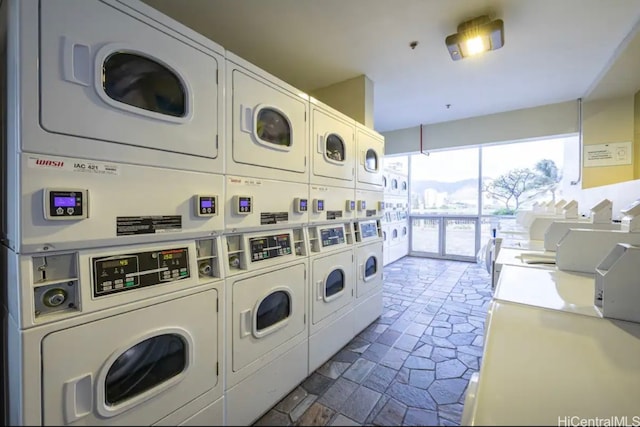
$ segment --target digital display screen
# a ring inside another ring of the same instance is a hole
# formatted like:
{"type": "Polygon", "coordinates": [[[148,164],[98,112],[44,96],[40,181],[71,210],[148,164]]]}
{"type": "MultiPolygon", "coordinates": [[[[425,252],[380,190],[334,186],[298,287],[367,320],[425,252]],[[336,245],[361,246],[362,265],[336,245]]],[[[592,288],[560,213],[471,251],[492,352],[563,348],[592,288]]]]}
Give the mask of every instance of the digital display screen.
{"type": "Polygon", "coordinates": [[[239,203],[240,207],[249,207],[250,205],[250,201],[247,199],[240,199],[239,203]]]}
{"type": "Polygon", "coordinates": [[[54,199],[54,206],[57,207],[75,207],[76,203],[75,197],[65,197],[55,196],[54,199]]]}
{"type": "MultiPolygon", "coordinates": [[[[117,259],[119,260],[105,261],[101,262],[101,266],[102,268],[106,268],[123,267],[128,265],[130,260],[131,259],[117,259]]],[[[134,261],[135,263],[135,258],[134,261]]]]}
{"type": "Polygon", "coordinates": [[[301,201],[300,199],[300,207],[307,207],[307,201],[306,199],[302,199],[301,201]]]}
{"type": "Polygon", "coordinates": [[[210,200],[201,200],[201,207],[204,208],[211,208],[212,206],[212,201],[210,200]]]}

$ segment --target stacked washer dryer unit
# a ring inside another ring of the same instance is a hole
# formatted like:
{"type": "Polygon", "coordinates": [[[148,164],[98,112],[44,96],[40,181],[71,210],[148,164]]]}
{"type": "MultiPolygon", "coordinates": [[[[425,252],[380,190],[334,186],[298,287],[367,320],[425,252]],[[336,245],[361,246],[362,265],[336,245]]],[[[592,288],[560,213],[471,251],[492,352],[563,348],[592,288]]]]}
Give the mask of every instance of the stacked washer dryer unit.
{"type": "Polygon", "coordinates": [[[409,244],[408,228],[409,230],[408,217],[408,175],[395,166],[397,163],[393,162],[393,158],[385,158],[385,174],[388,180],[388,184],[384,192],[384,198],[385,208],[383,226],[384,245],[384,265],[387,265],[403,257],[408,254],[409,244]]]}
{"type": "Polygon", "coordinates": [[[356,210],[354,181],[356,160],[355,121],[312,98],[310,104],[310,169],[309,202],[311,207],[309,212],[308,247],[310,251],[309,348],[309,375],[351,340],[355,334],[352,317],[355,281],[353,245],[354,241],[353,228],[356,210]]]}
{"type": "Polygon", "coordinates": [[[3,307],[3,331],[8,339],[4,380],[8,383],[8,423],[14,425],[146,425],[219,424],[223,423],[222,316],[216,307],[224,298],[223,274],[218,256],[224,216],[218,213],[223,196],[223,153],[216,144],[223,125],[223,49],[141,3],[122,0],[49,1],[7,0],[1,4],[5,37],[1,62],[5,71],[2,168],[7,189],[2,198],[2,255],[7,293],[3,307]]]}
{"type": "Polygon", "coordinates": [[[354,225],[354,248],[356,276],[354,310],[353,309],[354,329],[357,334],[382,314],[383,250],[383,241],[381,223],[384,207],[382,161],[384,153],[384,137],[372,130],[356,122],[356,176],[355,183],[356,217],[354,225]]]}
{"type": "Polygon", "coordinates": [[[248,425],[276,403],[305,378],[308,372],[308,334],[307,317],[308,295],[308,252],[304,235],[312,206],[309,197],[308,138],[308,96],[227,50],[226,59],[227,145],[226,149],[225,208],[224,264],[227,275],[226,376],[226,422],[232,425],[248,425]]]}

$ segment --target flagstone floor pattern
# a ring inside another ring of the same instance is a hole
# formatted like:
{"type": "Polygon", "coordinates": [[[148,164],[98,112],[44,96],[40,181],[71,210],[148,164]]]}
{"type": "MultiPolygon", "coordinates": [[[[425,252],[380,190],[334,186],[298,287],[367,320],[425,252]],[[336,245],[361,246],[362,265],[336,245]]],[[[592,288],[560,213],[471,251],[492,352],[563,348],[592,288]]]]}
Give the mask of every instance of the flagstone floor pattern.
{"type": "Polygon", "coordinates": [[[465,390],[472,373],[478,371],[481,362],[485,318],[491,297],[490,276],[480,265],[473,263],[430,259],[415,257],[405,257],[384,267],[383,314],[257,421],[254,425],[346,426],[369,425],[399,426],[460,425],[465,390]]]}

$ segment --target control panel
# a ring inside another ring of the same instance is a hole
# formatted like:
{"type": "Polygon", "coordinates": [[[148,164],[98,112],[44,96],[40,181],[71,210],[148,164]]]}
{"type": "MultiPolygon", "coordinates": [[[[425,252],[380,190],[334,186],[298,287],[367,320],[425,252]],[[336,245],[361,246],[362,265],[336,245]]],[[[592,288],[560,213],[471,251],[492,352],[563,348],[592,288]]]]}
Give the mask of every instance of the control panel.
{"type": "Polygon", "coordinates": [[[315,213],[319,213],[324,211],[325,209],[325,203],[324,199],[314,199],[313,202],[313,208],[315,213]]]}
{"type": "Polygon", "coordinates": [[[232,209],[235,214],[244,215],[251,214],[253,205],[251,196],[243,196],[235,195],[232,201],[233,205],[232,209]]]}
{"type": "Polygon", "coordinates": [[[76,220],[88,218],[88,190],[84,189],[57,189],[49,188],[43,190],[44,198],[44,217],[48,220],[76,220]]]}
{"type": "Polygon", "coordinates": [[[274,258],[285,255],[289,255],[292,253],[291,244],[291,239],[290,234],[276,234],[278,235],[273,235],[251,238],[249,240],[251,260],[253,262],[274,258]]]}
{"type": "Polygon", "coordinates": [[[115,293],[183,279],[190,277],[190,272],[188,248],[171,249],[151,251],[92,258],[93,272],[93,294],[95,298],[115,293]]]}
{"type": "Polygon", "coordinates": [[[378,231],[376,221],[365,221],[359,223],[361,236],[361,239],[364,239],[372,237],[377,237],[378,235],[378,231]]]}
{"type": "Polygon", "coordinates": [[[338,227],[324,228],[320,230],[320,234],[321,242],[322,247],[326,247],[334,245],[341,244],[345,243],[345,237],[344,226],[338,227]]]}
{"type": "Polygon", "coordinates": [[[205,217],[217,216],[218,199],[216,195],[194,195],[194,201],[195,205],[194,209],[196,216],[205,217]]]}
{"type": "Polygon", "coordinates": [[[294,212],[299,213],[303,213],[308,211],[308,199],[304,198],[295,198],[294,201],[294,212]]]}
{"type": "Polygon", "coordinates": [[[366,210],[366,200],[358,200],[357,205],[358,205],[358,209],[359,211],[363,211],[366,210]]]}

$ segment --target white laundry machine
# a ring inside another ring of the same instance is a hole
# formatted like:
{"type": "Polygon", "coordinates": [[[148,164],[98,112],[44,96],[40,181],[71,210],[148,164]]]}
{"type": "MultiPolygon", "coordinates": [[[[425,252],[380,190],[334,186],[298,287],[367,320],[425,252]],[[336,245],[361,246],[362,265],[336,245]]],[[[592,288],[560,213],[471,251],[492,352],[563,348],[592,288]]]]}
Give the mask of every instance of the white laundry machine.
{"type": "Polygon", "coordinates": [[[226,50],[226,132],[227,138],[226,169],[229,174],[243,176],[307,183],[309,179],[308,144],[308,119],[309,99],[308,95],[232,53],[226,50]]]}
{"type": "Polygon", "coordinates": [[[38,252],[194,238],[220,233],[224,230],[224,216],[220,211],[224,202],[224,175],[111,162],[91,162],[67,157],[21,153],[15,157],[9,157],[6,163],[11,164],[13,158],[19,159],[19,173],[16,178],[20,185],[11,185],[7,193],[7,237],[10,247],[18,252],[38,252]]]}
{"type": "Polygon", "coordinates": [[[308,256],[303,227],[223,235],[224,256],[226,267],[226,384],[225,388],[226,422],[230,425],[249,425],[298,385],[308,375],[308,333],[307,318],[308,292],[308,256]]]}
{"type": "Polygon", "coordinates": [[[355,154],[355,121],[347,116],[311,97],[310,104],[310,113],[311,117],[310,130],[310,152],[311,160],[310,183],[324,185],[353,188],[354,183],[356,159],[355,154]]]}
{"type": "Polygon", "coordinates": [[[307,224],[309,220],[309,215],[315,208],[309,198],[309,185],[305,183],[228,175],[225,178],[225,225],[227,232],[247,231],[253,229],[270,229],[307,224]]]}
{"type": "Polygon", "coordinates": [[[308,247],[310,251],[310,259],[309,340],[309,375],[313,372],[349,342],[355,336],[352,315],[355,281],[352,224],[333,223],[308,227],[308,247]]]}
{"type": "Polygon", "coordinates": [[[381,225],[379,219],[357,221],[354,227],[355,233],[355,248],[354,246],[356,276],[355,295],[353,314],[355,335],[360,332],[382,314],[383,304],[382,298],[383,276],[383,246],[381,225]]]}
{"type": "Polygon", "coordinates": [[[373,190],[383,192],[383,175],[381,163],[384,155],[384,137],[373,130],[368,128],[356,122],[356,154],[357,158],[356,171],[356,189],[373,190]]]}
{"type": "Polygon", "coordinates": [[[50,155],[72,155],[82,159],[115,161],[224,174],[223,127],[224,49],[218,45],[141,2],[134,0],[39,1],[35,0],[8,0],[8,76],[14,96],[10,96],[9,122],[18,124],[20,137],[9,143],[17,145],[20,151],[50,155]]]}
{"type": "Polygon", "coordinates": [[[8,276],[18,279],[9,286],[6,310],[8,323],[9,422],[13,425],[177,425],[195,423],[219,425],[223,422],[222,339],[224,289],[219,262],[219,237],[197,241],[189,240],[158,244],[147,244],[18,256],[3,246],[3,256],[8,262],[8,276]]]}

